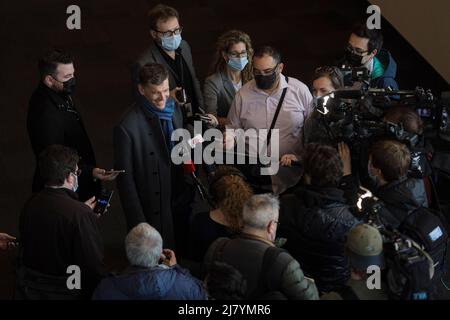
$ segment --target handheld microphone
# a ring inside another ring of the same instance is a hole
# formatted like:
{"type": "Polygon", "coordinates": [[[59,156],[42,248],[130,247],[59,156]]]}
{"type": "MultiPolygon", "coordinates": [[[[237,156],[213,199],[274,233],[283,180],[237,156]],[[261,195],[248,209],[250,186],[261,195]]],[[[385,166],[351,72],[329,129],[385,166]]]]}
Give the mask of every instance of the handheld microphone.
{"type": "Polygon", "coordinates": [[[188,161],[190,162],[183,163],[183,170],[185,174],[194,174],[195,176],[195,171],[196,169],[194,163],[192,161],[188,161]]]}

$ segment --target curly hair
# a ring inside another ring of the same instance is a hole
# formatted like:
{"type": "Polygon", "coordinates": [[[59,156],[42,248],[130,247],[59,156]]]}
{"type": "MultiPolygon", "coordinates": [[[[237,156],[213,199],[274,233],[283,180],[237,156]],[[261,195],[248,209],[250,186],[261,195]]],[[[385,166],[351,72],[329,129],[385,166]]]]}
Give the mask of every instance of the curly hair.
{"type": "Polygon", "coordinates": [[[248,64],[241,73],[242,78],[242,82],[245,83],[253,79],[252,63],[253,55],[253,50],[251,40],[248,34],[238,30],[230,30],[219,37],[216,44],[216,50],[214,63],[212,65],[212,73],[218,72],[222,72],[226,70],[227,64],[223,57],[223,53],[227,53],[232,45],[242,42],[245,44],[248,57],[248,64]]]}
{"type": "Polygon", "coordinates": [[[337,187],[343,174],[343,163],[336,149],[332,147],[315,143],[311,143],[306,146],[302,160],[304,168],[304,174],[309,176],[311,179],[311,185],[319,187],[337,187]]]}
{"type": "Polygon", "coordinates": [[[214,176],[219,177],[211,184],[210,188],[217,206],[223,213],[230,230],[233,232],[237,232],[241,231],[243,224],[242,212],[244,204],[253,194],[251,187],[247,184],[239,170],[231,166],[219,166],[214,176]]]}

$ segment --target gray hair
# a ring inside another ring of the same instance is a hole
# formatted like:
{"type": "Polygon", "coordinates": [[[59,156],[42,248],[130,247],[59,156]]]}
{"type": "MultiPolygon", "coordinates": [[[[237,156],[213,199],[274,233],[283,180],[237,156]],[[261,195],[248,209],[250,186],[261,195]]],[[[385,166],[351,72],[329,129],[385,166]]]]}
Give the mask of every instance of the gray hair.
{"type": "Polygon", "coordinates": [[[154,228],[147,223],[140,223],[131,230],[127,235],[125,239],[125,247],[128,260],[131,265],[143,267],[152,267],[157,265],[161,256],[162,248],[162,239],[160,233],[154,228]]]}
{"type": "Polygon", "coordinates": [[[261,230],[266,228],[270,221],[277,219],[278,212],[279,208],[279,201],[277,197],[271,194],[260,194],[252,196],[244,205],[243,210],[243,218],[244,226],[253,228],[261,230]]]}

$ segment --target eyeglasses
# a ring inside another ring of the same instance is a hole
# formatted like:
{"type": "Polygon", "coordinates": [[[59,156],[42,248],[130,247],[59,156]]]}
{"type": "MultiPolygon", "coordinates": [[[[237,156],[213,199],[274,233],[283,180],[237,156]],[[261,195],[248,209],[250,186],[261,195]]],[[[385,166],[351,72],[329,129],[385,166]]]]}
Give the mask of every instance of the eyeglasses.
{"type": "Polygon", "coordinates": [[[272,221],[277,224],[278,227],[280,224],[280,222],[275,220],[272,221]]]}
{"type": "Polygon", "coordinates": [[[269,75],[273,74],[276,70],[279,64],[277,64],[274,68],[267,70],[263,71],[256,69],[253,70],[253,74],[256,76],[257,75],[269,75]]]}
{"type": "Polygon", "coordinates": [[[353,47],[349,44],[348,44],[346,49],[350,52],[358,55],[363,56],[370,51],[367,51],[369,50],[364,51],[358,48],[355,48],[353,47]]]}
{"type": "Polygon", "coordinates": [[[77,169],[76,171],[72,171],[70,172],[78,177],[81,175],[82,171],[81,169],[77,169]]]}
{"type": "Polygon", "coordinates": [[[154,31],[158,33],[160,33],[165,37],[172,37],[174,35],[180,35],[182,32],[183,27],[178,27],[178,28],[172,31],[165,31],[163,32],[155,29],[154,31]]]}
{"type": "Polygon", "coordinates": [[[228,52],[228,55],[233,58],[246,58],[248,54],[246,53],[248,52],[244,51],[239,53],[237,52],[228,52]]]}

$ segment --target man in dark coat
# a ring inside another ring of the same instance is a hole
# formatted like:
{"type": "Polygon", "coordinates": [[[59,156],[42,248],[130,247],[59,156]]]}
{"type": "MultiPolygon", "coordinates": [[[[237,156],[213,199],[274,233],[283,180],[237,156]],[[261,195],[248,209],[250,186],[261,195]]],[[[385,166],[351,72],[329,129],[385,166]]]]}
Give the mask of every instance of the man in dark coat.
{"type": "Polygon", "coordinates": [[[423,183],[417,179],[407,177],[408,171],[410,167],[411,158],[409,148],[399,141],[389,140],[380,140],[372,145],[369,154],[369,162],[368,167],[369,175],[375,184],[374,193],[384,204],[387,210],[383,210],[380,215],[384,223],[397,229],[406,219],[413,210],[419,207],[427,207],[427,198],[423,183]]]}
{"type": "Polygon", "coordinates": [[[120,123],[114,130],[115,167],[126,171],[118,179],[119,194],[129,230],[141,222],[147,222],[160,232],[165,243],[168,248],[174,248],[174,219],[183,218],[173,213],[175,209],[186,209],[189,205],[192,191],[187,188],[182,167],[178,165],[174,165],[171,160],[171,152],[173,145],[171,135],[174,130],[183,127],[183,117],[180,108],[169,95],[168,71],[160,64],[153,63],[144,66],[140,71],[138,88],[140,93],[137,103],[129,110],[120,123]]]}
{"type": "Polygon", "coordinates": [[[103,262],[103,244],[97,224],[97,217],[92,210],[93,204],[80,202],[76,193],[80,171],[77,165],[79,158],[75,151],[60,145],[53,145],[46,148],[41,154],[39,160],[40,172],[46,188],[32,196],[25,206],[20,218],[20,235],[21,255],[19,272],[18,291],[23,294],[22,298],[33,299],[57,299],[90,298],[93,291],[105,273],[103,262]],[[68,278],[74,272],[70,266],[79,266],[81,290],[68,290],[67,283],[72,283],[68,278]]]}
{"type": "MultiPolygon", "coordinates": [[[[48,53],[39,60],[39,68],[41,79],[40,83],[30,99],[27,117],[27,128],[33,151],[37,159],[41,151],[46,147],[53,144],[59,144],[75,149],[81,158],[80,165],[82,172],[80,179],[80,187],[78,193],[81,200],[86,200],[98,194],[100,184],[94,180],[113,180],[117,175],[112,173],[108,174],[105,170],[96,167],[96,161],[93,149],[80,115],[73,102],[72,95],[75,85],[73,59],[65,53],[56,50],[48,53]]],[[[39,167],[36,166],[33,182],[33,192],[38,192],[44,188],[44,184],[40,176],[39,167]]]]}
{"type": "Polygon", "coordinates": [[[346,284],[350,277],[350,270],[348,260],[345,254],[345,235],[358,221],[351,213],[345,199],[344,192],[338,188],[343,174],[343,165],[337,150],[329,146],[314,144],[308,144],[303,155],[304,177],[304,185],[298,187],[292,195],[286,195],[281,199],[280,226],[279,235],[288,239],[285,247],[301,264],[306,275],[314,278],[320,291],[327,292],[338,289],[346,284]]]}
{"type": "MultiPolygon", "coordinates": [[[[195,70],[190,46],[186,41],[182,39],[182,28],[179,23],[179,14],[177,10],[171,7],[160,4],[150,10],[148,15],[150,22],[150,32],[152,39],[150,45],[140,56],[132,68],[132,72],[133,90],[138,97],[140,94],[135,90],[138,82],[138,74],[141,67],[148,63],[158,63],[163,65],[169,72],[169,82],[170,94],[176,102],[184,107],[182,110],[185,117],[190,117],[197,113],[204,114],[204,102],[200,82],[197,77],[195,70]]],[[[210,125],[218,125],[217,119],[213,114],[208,114],[210,125]]]]}

